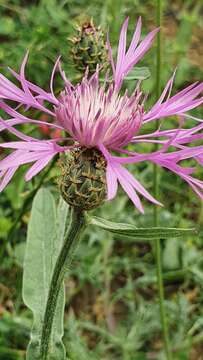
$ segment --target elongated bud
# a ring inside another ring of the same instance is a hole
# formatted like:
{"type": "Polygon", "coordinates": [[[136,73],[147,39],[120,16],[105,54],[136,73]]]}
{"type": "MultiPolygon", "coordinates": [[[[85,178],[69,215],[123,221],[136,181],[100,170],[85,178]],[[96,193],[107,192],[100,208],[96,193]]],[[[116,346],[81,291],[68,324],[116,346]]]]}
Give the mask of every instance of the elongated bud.
{"type": "Polygon", "coordinates": [[[101,152],[96,149],[79,148],[79,149],[71,151],[65,155],[61,160],[61,176],[59,180],[60,191],[65,201],[70,205],[81,209],[82,210],[91,210],[101,205],[104,201],[106,197],[106,162],[101,152]]]}
{"type": "Polygon", "coordinates": [[[88,21],[84,21],[81,25],[77,27],[77,34],[74,38],[70,39],[74,45],[72,51],[71,51],[73,59],[74,65],[76,68],[84,73],[84,72],[88,66],[89,73],[92,74],[96,71],[97,64],[101,65],[101,68],[106,68],[108,65],[108,59],[106,45],[105,47],[104,34],[100,27],[96,27],[93,22],[93,20],[88,21]]]}

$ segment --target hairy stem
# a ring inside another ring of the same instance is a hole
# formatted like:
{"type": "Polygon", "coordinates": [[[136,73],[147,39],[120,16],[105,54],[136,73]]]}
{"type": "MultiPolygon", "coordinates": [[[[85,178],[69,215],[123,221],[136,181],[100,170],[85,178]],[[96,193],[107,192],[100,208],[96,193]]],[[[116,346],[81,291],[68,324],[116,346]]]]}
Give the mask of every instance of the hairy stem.
{"type": "MultiPolygon", "coordinates": [[[[167,321],[166,312],[164,304],[164,290],[162,269],[162,265],[161,260],[162,260],[161,253],[161,240],[156,238],[155,243],[156,262],[157,274],[157,281],[159,293],[160,315],[163,333],[165,354],[167,360],[171,360],[172,358],[170,348],[168,329],[167,321]]],[[[156,95],[158,101],[161,93],[161,82],[162,60],[162,37],[161,28],[160,29],[157,39],[157,54],[156,59],[157,57],[156,72],[156,95]]],[[[163,5],[162,0],[157,0],[157,12],[156,17],[157,27],[161,27],[162,22],[162,11],[163,5]]],[[[156,163],[154,166],[154,193],[155,197],[158,197],[159,188],[158,175],[158,169],[156,163]]],[[[154,207],[154,225],[158,227],[158,211],[157,207],[154,207]]],[[[158,150],[158,144],[155,149],[158,150]]]]}
{"type": "Polygon", "coordinates": [[[69,227],[67,233],[65,237],[63,246],[58,257],[53,273],[48,296],[45,312],[43,324],[41,340],[40,347],[40,355],[42,360],[49,360],[49,351],[50,339],[52,330],[53,322],[57,304],[58,295],[64,280],[65,275],[71,263],[73,258],[74,252],[79,242],[81,232],[83,231],[86,225],[86,220],[84,212],[79,210],[75,208],[71,208],[71,215],[69,227]]]}

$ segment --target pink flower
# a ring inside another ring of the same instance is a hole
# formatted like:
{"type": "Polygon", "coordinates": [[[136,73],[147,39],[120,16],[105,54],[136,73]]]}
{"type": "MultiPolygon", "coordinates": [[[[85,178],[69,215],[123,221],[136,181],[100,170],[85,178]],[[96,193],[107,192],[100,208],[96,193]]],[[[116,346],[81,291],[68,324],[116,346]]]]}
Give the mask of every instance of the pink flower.
{"type": "Polygon", "coordinates": [[[171,94],[175,73],[168,82],[160,98],[148,112],[145,111],[145,98],[138,83],[132,95],[129,95],[127,91],[122,96],[119,92],[124,79],[132,68],[150,48],[158,29],[153,30],[140,43],[141,19],[139,17],[130,46],[126,52],[126,35],[128,24],[128,18],[123,24],[120,35],[116,65],[113,59],[111,46],[108,39],[109,56],[113,73],[113,81],[110,85],[107,80],[101,85],[99,81],[99,68],[90,79],[87,72],[81,82],[75,86],[67,79],[60,66],[60,59],[56,61],[51,77],[49,93],[25,79],[25,66],[28,55],[24,58],[19,74],[11,70],[15,78],[20,82],[20,88],[0,74],[0,108],[11,117],[7,120],[0,119],[0,131],[7,130],[16,136],[20,140],[12,142],[0,144],[1,148],[8,148],[14,151],[0,162],[0,190],[3,190],[19,167],[24,164],[33,163],[25,175],[27,181],[41,171],[56,154],[67,151],[71,148],[81,146],[89,148],[98,148],[103,154],[107,162],[107,183],[109,200],[115,197],[119,183],[138,209],[143,213],[143,208],[138,193],[155,204],[160,204],[124,166],[129,163],[137,163],[143,161],[150,161],[175,173],[188,183],[201,199],[203,199],[203,182],[192,176],[196,168],[180,166],[181,161],[192,158],[202,165],[203,161],[203,145],[198,145],[191,146],[195,141],[203,139],[203,124],[202,120],[194,118],[186,112],[200,105],[203,99],[200,95],[203,89],[203,83],[196,83],[189,86],[172,97],[171,94]],[[39,126],[44,125],[53,129],[63,131],[65,136],[48,140],[39,140],[29,136],[16,129],[16,124],[31,123],[39,126]],[[180,127],[167,130],[158,130],[150,134],[140,135],[139,131],[142,126],[142,134],[146,122],[177,115],[181,118],[180,127]],[[31,108],[37,109],[53,118],[53,123],[31,119],[9,105],[6,100],[13,101],[26,109],[31,108]],[[130,152],[125,148],[129,144],[135,144],[141,142],[158,143],[162,146],[157,152],[145,153],[130,152]],[[64,89],[57,99],[53,91],[53,81],[55,72],[58,68],[64,81],[64,89]],[[200,123],[192,128],[182,128],[186,118],[191,118],[200,123]],[[74,140],[72,146],[60,145],[70,139],[74,140]],[[119,153],[127,156],[118,157],[119,153]]]}

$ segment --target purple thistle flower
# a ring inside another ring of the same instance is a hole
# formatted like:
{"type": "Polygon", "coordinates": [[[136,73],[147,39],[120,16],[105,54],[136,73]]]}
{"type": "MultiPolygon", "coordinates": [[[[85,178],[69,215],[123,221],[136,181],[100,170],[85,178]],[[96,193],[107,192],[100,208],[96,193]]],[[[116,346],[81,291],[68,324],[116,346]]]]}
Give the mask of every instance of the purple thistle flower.
{"type": "Polygon", "coordinates": [[[0,161],[0,192],[4,189],[20,166],[29,163],[34,163],[25,174],[26,182],[41,171],[56,154],[68,151],[75,147],[97,148],[102,152],[107,162],[106,175],[109,201],[115,197],[119,183],[140,212],[144,212],[138,193],[153,203],[161,205],[123,165],[130,163],[137,163],[143,161],[150,161],[175,173],[188,183],[201,199],[203,199],[203,182],[192,176],[196,168],[180,166],[180,161],[192,158],[202,165],[203,161],[203,145],[189,146],[194,142],[203,138],[203,121],[193,117],[185,112],[198,106],[203,103],[203,99],[200,95],[203,89],[203,83],[194,83],[172,97],[171,94],[175,73],[168,82],[160,98],[148,112],[145,111],[145,98],[138,83],[132,95],[126,91],[124,95],[118,94],[124,79],[132,68],[150,48],[158,29],[152,31],[140,43],[141,25],[141,18],[139,18],[130,46],[126,52],[126,35],[128,24],[128,18],[124,23],[121,30],[116,64],[115,65],[109,40],[107,42],[113,74],[113,81],[110,85],[107,80],[102,86],[99,81],[99,67],[93,76],[89,78],[87,72],[79,85],[73,86],[60,68],[60,59],[56,61],[51,77],[49,93],[25,79],[25,65],[27,61],[28,53],[24,58],[19,74],[10,69],[16,79],[20,82],[21,88],[19,88],[1,74],[0,77],[0,108],[11,117],[7,120],[0,119],[0,131],[7,130],[21,140],[0,144],[2,148],[14,149],[12,153],[0,161]],[[15,126],[25,123],[30,123],[38,125],[45,124],[50,127],[63,130],[68,136],[56,139],[41,140],[28,136],[17,130],[15,126]],[[168,130],[158,130],[149,134],[139,135],[139,130],[148,122],[178,114],[181,120],[179,127],[168,130]],[[12,100],[27,109],[32,108],[37,109],[53,117],[52,123],[31,119],[10,106],[5,100],[12,100]],[[124,148],[129,144],[134,144],[140,142],[159,143],[162,147],[155,152],[147,153],[130,152],[124,148]],[[64,81],[64,90],[57,99],[53,91],[53,81],[55,72],[58,68],[64,81]],[[186,118],[191,118],[200,123],[194,127],[189,129],[183,127],[186,118]],[[71,139],[75,143],[71,146],[65,146],[59,145],[71,139]],[[112,151],[118,154],[127,154],[121,157],[113,155],[112,151]],[[51,104],[51,109],[46,107],[45,102],[51,104]]]}

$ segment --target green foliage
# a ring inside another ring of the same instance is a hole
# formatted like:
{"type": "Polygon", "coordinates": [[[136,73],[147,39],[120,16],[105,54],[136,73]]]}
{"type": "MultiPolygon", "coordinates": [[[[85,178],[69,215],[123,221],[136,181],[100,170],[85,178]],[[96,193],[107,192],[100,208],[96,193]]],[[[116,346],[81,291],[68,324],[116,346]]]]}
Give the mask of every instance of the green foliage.
{"type": "Polygon", "coordinates": [[[12,315],[8,312],[5,312],[1,318],[0,325],[0,360],[21,360],[25,358],[24,356],[25,352],[23,349],[28,342],[29,336],[29,332],[28,321],[22,317],[18,317],[13,314],[12,315]]]}
{"type": "MultiPolygon", "coordinates": [[[[66,331],[64,341],[70,360],[86,357],[92,360],[146,360],[153,356],[158,360],[163,359],[157,299],[156,274],[152,247],[150,242],[135,243],[125,237],[91,226],[85,236],[70,271],[70,276],[66,283],[67,301],[65,320],[66,331]],[[132,330],[137,325],[138,331],[132,330]]],[[[0,0],[1,21],[0,26],[0,71],[9,76],[7,65],[18,70],[27,49],[31,51],[25,76],[48,90],[51,71],[58,54],[62,54],[63,65],[69,78],[75,80],[76,72],[69,65],[69,56],[72,44],[67,40],[74,35],[74,26],[80,18],[81,13],[93,18],[96,25],[101,25],[105,32],[109,27],[110,39],[114,47],[112,55],[116,56],[116,48],[120,26],[125,16],[130,15],[128,41],[134,28],[135,19],[141,14],[143,21],[143,36],[155,26],[155,2],[151,0],[144,1],[136,0],[92,0],[88,2],[84,0],[42,0],[38,1],[18,0],[0,0]]],[[[202,309],[203,295],[203,206],[187,185],[174,175],[164,170],[160,174],[160,197],[165,206],[160,213],[160,227],[198,228],[201,234],[198,238],[188,234],[184,239],[169,239],[163,242],[163,260],[166,301],[174,360],[188,360],[189,356],[195,360],[202,356],[201,346],[203,339],[201,319],[203,315],[202,309]]],[[[29,220],[33,191],[39,185],[43,175],[39,175],[31,182],[25,183],[23,176],[26,168],[21,168],[9,186],[0,197],[0,359],[9,360],[9,356],[16,360],[24,360],[30,322],[30,312],[25,311],[21,296],[22,259],[27,224],[29,220]],[[25,207],[26,200],[30,198],[25,207]]],[[[176,80],[172,93],[193,81],[202,80],[201,34],[202,30],[201,1],[182,1],[165,2],[163,59],[162,88],[178,64],[176,80]]],[[[145,216],[139,216],[122,191],[114,201],[103,206],[94,215],[122,223],[128,223],[144,228],[152,225],[152,215],[153,205],[145,203],[145,216]]],[[[154,102],[155,64],[155,45],[137,66],[150,68],[151,76],[142,83],[143,92],[150,92],[148,107],[154,102]]],[[[130,167],[134,174],[150,191],[152,188],[152,167],[148,163],[130,167]]],[[[56,192],[54,181],[56,172],[52,169],[43,181],[56,192]]],[[[31,126],[27,126],[26,132],[37,137],[43,136],[31,126]]],[[[174,118],[165,120],[162,126],[166,128],[178,121],[174,118]]],[[[148,145],[139,143],[139,151],[148,151],[148,145]]],[[[134,87],[134,80],[125,82],[130,91],[134,87]]],[[[202,109],[192,111],[194,115],[202,118],[202,109]]],[[[56,91],[60,89],[57,75],[55,82],[56,91]]],[[[198,177],[202,179],[203,171],[199,166],[198,177]]],[[[42,114],[34,113],[35,118],[39,118],[42,114]]],[[[153,130],[149,123],[148,130],[153,130]]]]}
{"type": "Polygon", "coordinates": [[[135,67],[130,73],[128,76],[126,76],[125,80],[131,81],[134,80],[145,80],[151,76],[151,74],[149,68],[145,67],[135,67]]]}
{"type": "MultiPolygon", "coordinates": [[[[27,355],[28,360],[40,359],[40,338],[42,330],[43,320],[49,289],[53,268],[58,254],[62,244],[63,236],[63,230],[58,226],[60,233],[57,237],[55,201],[51,194],[48,190],[42,189],[38,191],[33,203],[31,217],[28,228],[28,232],[24,265],[23,290],[23,298],[26,305],[32,310],[34,319],[27,355]]],[[[50,358],[57,359],[60,353],[60,359],[65,358],[65,352],[63,344],[61,340],[63,335],[63,323],[64,301],[64,288],[59,295],[58,303],[55,315],[50,347],[50,358]]],[[[63,224],[62,228],[65,229],[64,218],[62,220],[63,224]]],[[[61,209],[58,210],[61,214],[61,209]]]]}
{"type": "Polygon", "coordinates": [[[115,233],[119,235],[122,235],[133,238],[133,240],[153,240],[158,238],[161,239],[165,239],[174,237],[176,238],[181,237],[183,238],[188,235],[194,234],[196,233],[195,229],[183,229],[162,227],[153,228],[147,227],[149,228],[138,228],[132,225],[112,222],[101,218],[95,217],[93,217],[89,220],[91,224],[95,225],[113,233],[115,233]]]}

